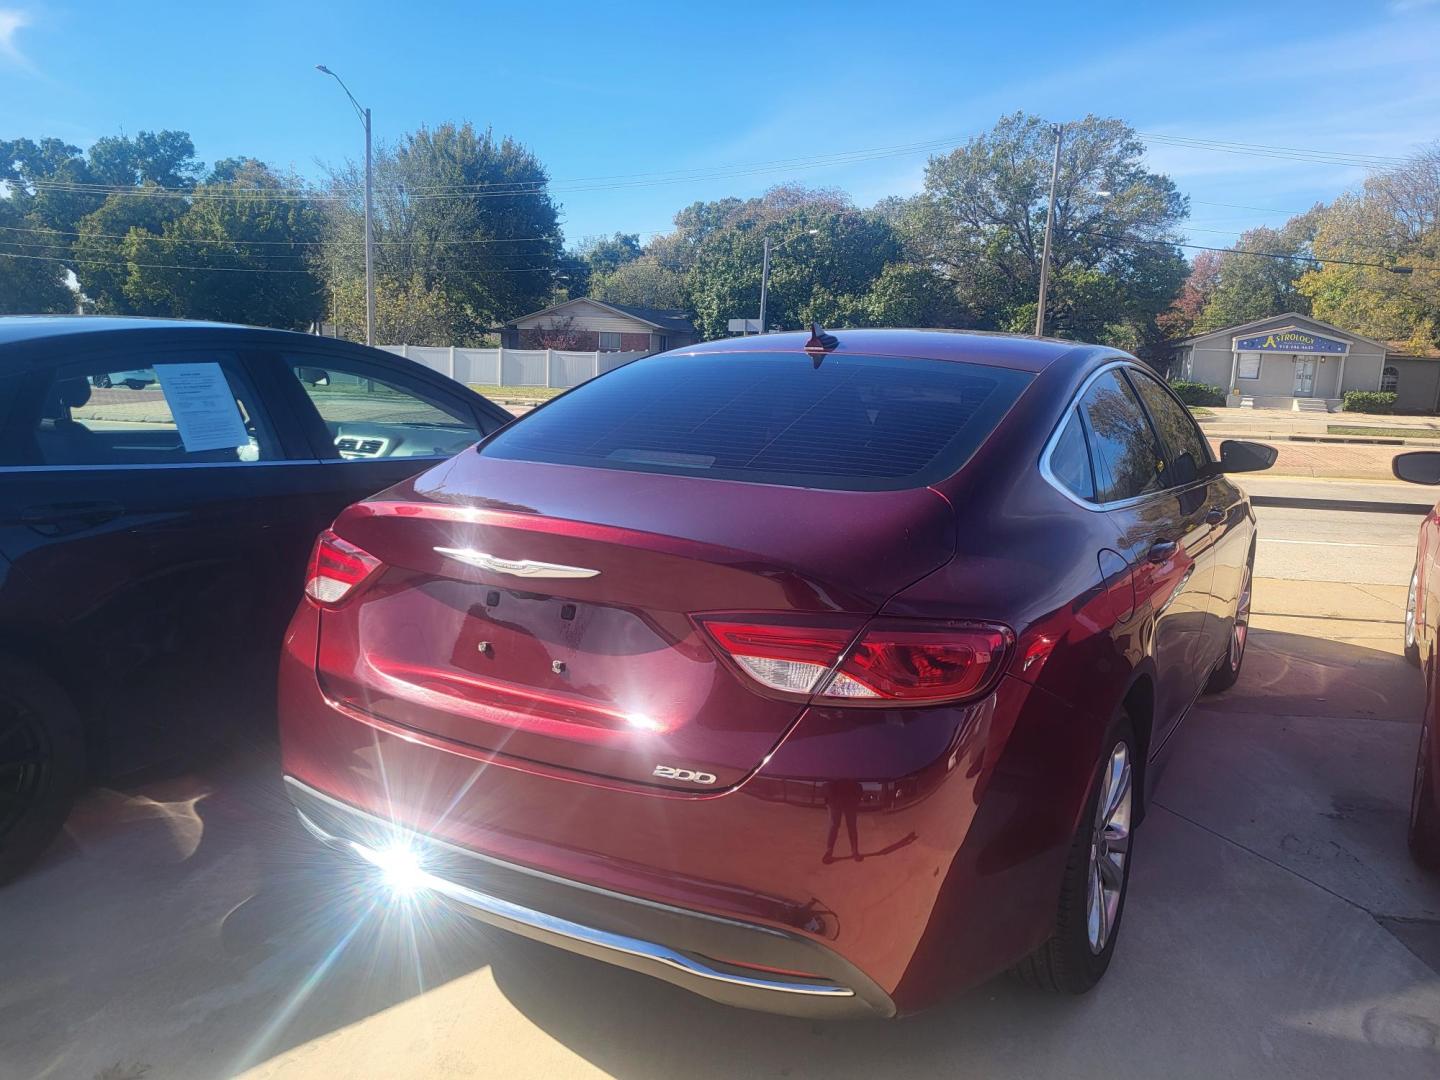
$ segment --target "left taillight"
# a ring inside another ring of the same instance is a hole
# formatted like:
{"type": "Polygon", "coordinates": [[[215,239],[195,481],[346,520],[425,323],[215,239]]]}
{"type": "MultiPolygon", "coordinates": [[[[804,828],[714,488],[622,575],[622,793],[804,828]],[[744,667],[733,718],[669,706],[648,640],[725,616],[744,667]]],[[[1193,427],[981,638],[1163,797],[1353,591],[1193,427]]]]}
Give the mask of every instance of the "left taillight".
{"type": "Polygon", "coordinates": [[[311,556],[304,591],[307,598],[320,607],[337,608],[382,567],[381,561],[351,542],[344,540],[327,528],[318,537],[311,556]]]}
{"type": "Polygon", "coordinates": [[[876,619],[856,638],[856,629],[724,616],[707,616],[696,619],[742,674],[767,689],[788,696],[805,696],[817,703],[863,706],[918,706],[970,700],[987,694],[998,681],[1013,639],[1009,629],[997,625],[954,621],[938,622],[898,619],[876,619]]]}

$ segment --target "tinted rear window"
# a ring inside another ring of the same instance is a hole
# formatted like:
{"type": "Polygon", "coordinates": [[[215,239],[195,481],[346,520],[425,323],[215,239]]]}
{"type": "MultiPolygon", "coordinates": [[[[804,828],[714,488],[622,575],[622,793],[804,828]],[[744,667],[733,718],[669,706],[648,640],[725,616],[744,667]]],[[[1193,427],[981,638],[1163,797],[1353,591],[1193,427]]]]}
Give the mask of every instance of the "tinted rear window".
{"type": "Polygon", "coordinates": [[[583,385],[499,433],[479,450],[485,456],[764,483],[848,490],[889,490],[931,484],[958,470],[1008,410],[1032,377],[1027,373],[958,362],[842,355],[825,357],[818,367],[805,354],[741,354],[664,355],[640,360],[583,385]]]}

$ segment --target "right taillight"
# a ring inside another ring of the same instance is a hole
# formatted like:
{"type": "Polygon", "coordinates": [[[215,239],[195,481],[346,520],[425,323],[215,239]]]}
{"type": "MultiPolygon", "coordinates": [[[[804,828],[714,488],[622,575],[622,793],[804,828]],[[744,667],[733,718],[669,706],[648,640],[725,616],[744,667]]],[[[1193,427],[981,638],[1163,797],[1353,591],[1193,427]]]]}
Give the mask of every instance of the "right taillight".
{"type": "Polygon", "coordinates": [[[724,616],[698,619],[716,643],[745,675],[774,692],[807,697],[814,701],[860,706],[927,705],[972,699],[988,693],[1000,676],[1012,638],[1009,629],[991,624],[887,619],[874,620],[857,639],[855,626],[817,626],[724,616]]]}
{"type": "Polygon", "coordinates": [[[381,561],[356,545],[341,538],[328,528],[319,535],[312,553],[304,590],[306,596],[313,602],[322,607],[332,608],[338,606],[382,566],[381,561]]]}

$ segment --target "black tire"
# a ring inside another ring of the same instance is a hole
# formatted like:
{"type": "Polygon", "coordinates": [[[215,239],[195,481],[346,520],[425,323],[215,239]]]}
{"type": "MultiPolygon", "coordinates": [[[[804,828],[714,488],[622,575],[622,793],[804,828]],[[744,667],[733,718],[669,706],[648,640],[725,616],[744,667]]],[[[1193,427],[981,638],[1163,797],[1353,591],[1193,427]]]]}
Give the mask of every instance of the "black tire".
{"type": "Polygon", "coordinates": [[[1255,550],[1252,545],[1243,573],[1240,595],[1237,599],[1237,611],[1227,636],[1226,651],[1219,664],[1211,674],[1204,688],[1204,694],[1217,694],[1231,689],[1239,679],[1247,649],[1252,597],[1255,550]]]}
{"type": "Polygon", "coordinates": [[[1427,680],[1427,689],[1416,762],[1409,819],[1407,840],[1413,858],[1420,866],[1440,873],[1440,779],[1433,768],[1434,712],[1434,677],[1432,660],[1432,671],[1427,680]]]}
{"type": "Polygon", "coordinates": [[[80,718],[63,690],[36,670],[11,658],[0,656],[0,886],[15,878],[47,848],[65,822],[85,776],[85,743],[80,718]]]}
{"type": "Polygon", "coordinates": [[[1134,785],[1140,776],[1136,760],[1136,743],[1130,719],[1122,712],[1109,732],[1092,781],[1092,789],[1069,852],[1051,937],[1017,965],[1013,972],[1023,983],[1054,993],[1080,995],[1096,986],[1108,969],[1120,931],[1134,849],[1133,824],[1140,794],[1134,785]],[[1090,856],[1104,777],[1116,747],[1123,742],[1127,748],[1131,779],[1131,801],[1129,843],[1121,877],[1118,905],[1108,933],[1099,952],[1092,948],[1089,927],[1090,856]]]}
{"type": "Polygon", "coordinates": [[[1420,667],[1420,653],[1418,641],[1418,628],[1416,620],[1418,604],[1419,570],[1418,563],[1413,572],[1407,595],[1407,604],[1404,625],[1403,647],[1405,659],[1414,666],[1420,667]]]}
{"type": "Polygon", "coordinates": [[[112,387],[112,381],[108,375],[97,375],[93,381],[93,385],[98,388],[107,389],[112,387]]]}

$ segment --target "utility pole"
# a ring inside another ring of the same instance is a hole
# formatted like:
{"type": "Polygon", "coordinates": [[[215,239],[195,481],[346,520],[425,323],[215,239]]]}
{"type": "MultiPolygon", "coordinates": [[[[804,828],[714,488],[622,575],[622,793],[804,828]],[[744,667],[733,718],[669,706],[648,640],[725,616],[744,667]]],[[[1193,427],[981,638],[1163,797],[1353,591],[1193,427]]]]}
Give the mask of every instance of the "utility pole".
{"type": "Polygon", "coordinates": [[[366,345],[374,346],[375,303],[373,266],[373,228],[372,221],[373,187],[372,135],[371,110],[360,105],[341,78],[324,64],[316,64],[316,70],[333,78],[339,83],[363,124],[365,135],[364,248],[366,303],[366,345]]]}
{"type": "Polygon", "coordinates": [[[1057,124],[1053,126],[1054,142],[1054,152],[1044,235],[1035,330],[1035,336],[1042,337],[1044,333],[1052,232],[1060,165],[1063,125],[1057,124]]]}
{"type": "Polygon", "coordinates": [[[771,246],[770,238],[766,236],[763,241],[763,251],[762,274],[759,311],[759,333],[764,334],[768,332],[766,321],[767,313],[767,299],[771,246]]]}

